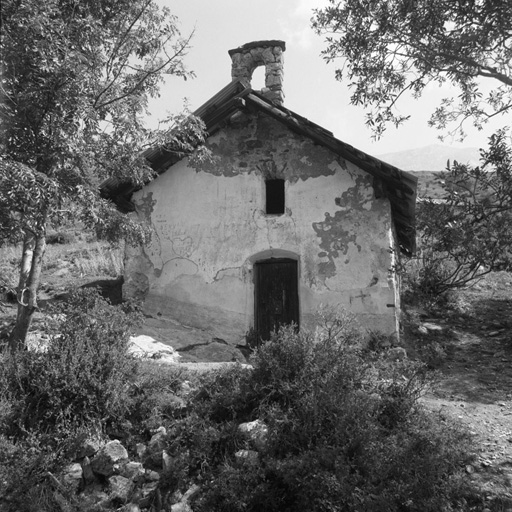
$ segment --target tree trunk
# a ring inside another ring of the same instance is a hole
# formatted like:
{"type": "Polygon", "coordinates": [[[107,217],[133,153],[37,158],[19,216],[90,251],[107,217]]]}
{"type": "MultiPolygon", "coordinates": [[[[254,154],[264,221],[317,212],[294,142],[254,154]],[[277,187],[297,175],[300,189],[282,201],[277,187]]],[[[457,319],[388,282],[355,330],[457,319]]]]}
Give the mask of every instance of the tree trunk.
{"type": "Polygon", "coordinates": [[[20,275],[17,293],[18,311],[15,325],[10,335],[9,344],[10,349],[14,351],[18,350],[24,347],[26,342],[26,338],[32,322],[33,315],[37,308],[37,291],[39,284],[43,258],[46,246],[45,236],[44,232],[37,235],[28,232],[24,239],[23,250],[20,266],[20,275]]]}

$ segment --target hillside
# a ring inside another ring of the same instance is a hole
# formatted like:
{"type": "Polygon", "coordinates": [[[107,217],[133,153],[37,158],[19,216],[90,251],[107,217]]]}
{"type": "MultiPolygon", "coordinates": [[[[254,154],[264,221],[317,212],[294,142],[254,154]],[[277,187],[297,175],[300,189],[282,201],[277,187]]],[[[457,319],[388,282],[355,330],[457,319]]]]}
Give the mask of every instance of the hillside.
{"type": "Polygon", "coordinates": [[[418,178],[417,198],[427,197],[434,199],[441,199],[444,194],[444,190],[441,185],[441,172],[429,171],[409,171],[418,178]]]}
{"type": "Polygon", "coordinates": [[[442,171],[446,169],[448,159],[451,161],[456,160],[464,164],[477,165],[479,161],[479,149],[474,147],[470,148],[456,148],[439,144],[435,144],[408,150],[377,155],[378,158],[399,168],[408,171],[442,171]]]}

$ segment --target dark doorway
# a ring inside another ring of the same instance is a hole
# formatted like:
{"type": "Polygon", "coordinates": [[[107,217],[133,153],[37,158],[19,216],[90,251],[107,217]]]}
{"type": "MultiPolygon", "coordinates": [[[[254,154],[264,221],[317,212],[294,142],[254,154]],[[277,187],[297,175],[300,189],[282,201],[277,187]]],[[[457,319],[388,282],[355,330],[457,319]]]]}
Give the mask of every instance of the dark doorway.
{"type": "Polygon", "coordinates": [[[255,270],[255,329],[259,339],[268,340],[272,331],[277,330],[280,325],[294,323],[299,325],[298,277],[297,261],[290,259],[270,259],[255,263],[255,270]]]}

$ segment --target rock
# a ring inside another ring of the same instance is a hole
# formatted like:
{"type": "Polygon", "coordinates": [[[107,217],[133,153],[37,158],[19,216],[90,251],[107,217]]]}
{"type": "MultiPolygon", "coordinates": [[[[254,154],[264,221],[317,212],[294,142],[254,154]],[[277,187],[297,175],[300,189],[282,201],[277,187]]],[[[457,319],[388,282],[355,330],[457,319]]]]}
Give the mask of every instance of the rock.
{"type": "Polygon", "coordinates": [[[134,481],[136,481],[143,478],[145,474],[145,470],[142,463],[138,462],[130,461],[121,467],[120,473],[121,475],[134,481]]]}
{"type": "Polygon", "coordinates": [[[165,427],[159,427],[156,432],[152,437],[148,444],[147,451],[146,455],[151,463],[157,467],[162,467],[163,464],[162,457],[163,452],[166,446],[166,442],[165,438],[166,434],[166,431],[165,427]]]}
{"type": "Polygon", "coordinates": [[[82,480],[83,472],[82,467],[80,463],[73,463],[66,466],[62,471],[62,480],[64,484],[72,489],[76,492],[82,480]]]}
{"type": "Polygon", "coordinates": [[[121,512],[140,512],[141,509],[140,508],[137,504],[133,503],[130,503],[126,505],[121,509],[121,512]]]}
{"type": "Polygon", "coordinates": [[[35,352],[45,352],[48,350],[49,338],[39,331],[34,331],[36,332],[31,332],[27,333],[26,342],[26,346],[27,350],[35,352]]]}
{"type": "Polygon", "coordinates": [[[78,449],[76,456],[77,459],[81,459],[85,457],[92,457],[100,450],[103,443],[99,436],[97,437],[89,437],[83,441],[78,449]]]}
{"type": "Polygon", "coordinates": [[[239,462],[243,463],[256,464],[259,459],[259,453],[253,450],[240,450],[235,453],[235,459],[239,462]]]}
{"type": "Polygon", "coordinates": [[[158,482],[150,482],[145,484],[141,487],[136,490],[136,494],[133,497],[133,501],[137,501],[140,508],[145,508],[150,506],[153,499],[154,494],[158,486],[158,482]]]}
{"type": "Polygon", "coordinates": [[[160,475],[158,472],[151,470],[146,470],[145,473],[145,480],[151,482],[158,482],[160,479],[160,475]]]}
{"type": "Polygon", "coordinates": [[[407,359],[407,354],[406,350],[402,347],[396,347],[389,349],[386,354],[386,359],[387,359],[391,361],[401,361],[405,359],[407,359]]]}
{"type": "Polygon", "coordinates": [[[114,466],[119,462],[128,459],[128,454],[125,448],[117,439],[109,442],[101,448],[101,449],[91,461],[91,466],[94,473],[105,476],[111,476],[114,472],[114,466]]]}
{"type": "Polygon", "coordinates": [[[147,452],[147,448],[145,444],[141,443],[137,443],[136,446],[136,450],[138,457],[142,459],[146,453],[147,452]]]}
{"type": "Polygon", "coordinates": [[[129,352],[137,357],[158,359],[160,362],[173,363],[175,364],[179,362],[181,356],[175,350],[173,347],[157,341],[152,337],[145,335],[131,336],[130,339],[129,352]]]}
{"type": "Polygon", "coordinates": [[[171,507],[171,512],[193,512],[193,510],[190,505],[188,501],[181,501],[171,507]]]}
{"type": "Polygon", "coordinates": [[[443,330],[443,327],[437,324],[430,322],[425,322],[421,325],[429,331],[437,331],[439,332],[443,330]]]}
{"type": "Polygon", "coordinates": [[[180,503],[173,504],[171,507],[171,512],[194,512],[188,503],[189,502],[178,502],[180,503]]]}
{"type": "Polygon", "coordinates": [[[180,502],[176,503],[171,506],[171,512],[193,512],[188,502],[200,489],[199,485],[194,485],[187,490],[180,502]]]}
{"type": "Polygon", "coordinates": [[[475,472],[475,468],[471,465],[467,465],[465,469],[468,474],[473,474],[475,472]]]}
{"type": "Polygon", "coordinates": [[[171,456],[169,455],[167,451],[163,450],[162,453],[162,466],[165,472],[166,471],[170,471],[172,466],[172,462],[173,460],[171,456]]]}
{"type": "Polygon", "coordinates": [[[86,487],[82,493],[77,496],[80,501],[80,510],[97,510],[98,507],[110,505],[110,500],[107,495],[103,490],[102,484],[95,483],[86,487]]]}
{"type": "Polygon", "coordinates": [[[268,435],[268,427],[259,419],[252,422],[243,423],[238,426],[238,430],[243,434],[245,438],[251,442],[257,450],[262,450],[266,447],[268,435]]]}
{"type": "Polygon", "coordinates": [[[133,488],[133,483],[131,480],[120,475],[115,475],[109,478],[110,498],[113,500],[117,500],[123,503],[127,502],[130,496],[131,492],[133,488]]]}
{"type": "Polygon", "coordinates": [[[89,484],[95,481],[95,478],[94,473],[92,469],[91,464],[89,457],[85,456],[82,461],[81,464],[83,475],[84,480],[86,484],[89,484]]]}
{"type": "Polygon", "coordinates": [[[164,426],[160,426],[155,430],[153,431],[154,433],[150,441],[150,443],[159,436],[166,435],[167,432],[165,427],[164,426]]]}
{"type": "Polygon", "coordinates": [[[187,490],[183,496],[182,502],[183,501],[187,501],[191,499],[200,489],[200,486],[195,484],[194,484],[187,490]]]}

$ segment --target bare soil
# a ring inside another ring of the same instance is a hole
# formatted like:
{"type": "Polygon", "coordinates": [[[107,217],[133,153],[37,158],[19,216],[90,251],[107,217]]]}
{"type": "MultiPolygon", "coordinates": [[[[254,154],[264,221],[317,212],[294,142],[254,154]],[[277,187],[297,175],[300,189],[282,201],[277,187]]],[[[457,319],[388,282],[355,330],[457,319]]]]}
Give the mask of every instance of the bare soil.
{"type": "Polygon", "coordinates": [[[438,376],[434,389],[423,398],[424,405],[439,415],[439,421],[458,421],[467,427],[473,436],[473,445],[477,456],[475,462],[466,468],[467,477],[475,488],[481,490],[487,502],[476,508],[468,506],[468,510],[495,510],[512,511],[512,274],[503,272],[490,274],[470,288],[457,293],[449,307],[439,308],[434,316],[427,317],[419,311],[419,322],[412,322],[407,333],[408,346],[411,352],[435,353],[432,364],[437,367],[438,376]]]}

